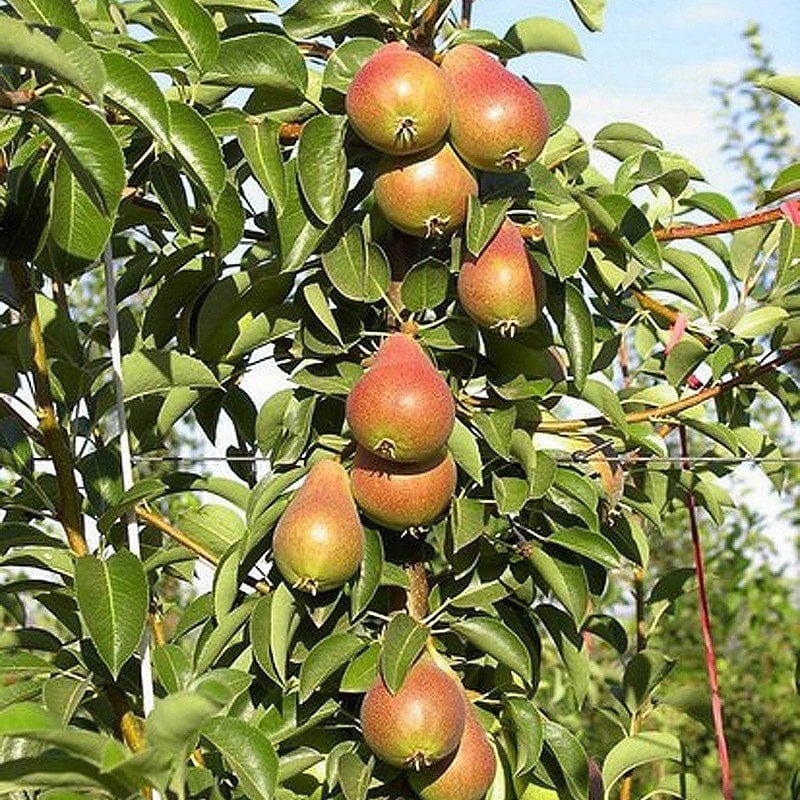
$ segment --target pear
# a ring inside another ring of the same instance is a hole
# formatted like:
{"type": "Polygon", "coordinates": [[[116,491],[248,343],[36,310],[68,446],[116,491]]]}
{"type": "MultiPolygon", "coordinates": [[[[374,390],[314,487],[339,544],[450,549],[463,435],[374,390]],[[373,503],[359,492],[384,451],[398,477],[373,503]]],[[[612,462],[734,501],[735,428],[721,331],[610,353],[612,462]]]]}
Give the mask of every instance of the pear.
{"type": "Polygon", "coordinates": [[[450,140],[461,157],[469,164],[478,169],[491,172],[508,172],[522,169],[540,154],[550,133],[550,122],[544,102],[533,87],[506,69],[490,54],[473,44],[459,44],[443,57],[441,67],[451,84],[451,117],[450,140]]]}
{"type": "Polygon", "coordinates": [[[531,326],[538,318],[544,300],[544,281],[541,271],[532,258],[518,229],[514,224],[506,220],[494,237],[477,258],[465,252],[458,278],[457,290],[459,299],[466,312],[478,325],[497,330],[502,336],[512,336],[519,330],[531,326]]]}
{"type": "Polygon", "coordinates": [[[401,687],[395,694],[391,694],[379,673],[363,700],[360,715],[365,742],[379,759],[397,767],[419,769],[439,761],[455,751],[464,731],[466,711],[460,683],[424,654],[410,669],[401,687]]]}
{"type": "Polygon", "coordinates": [[[414,156],[397,159],[384,159],[380,165],[374,184],[375,203],[391,225],[410,235],[423,238],[444,235],[462,225],[466,218],[468,198],[478,194],[478,182],[448,143],[414,156]]]}
{"type": "Polygon", "coordinates": [[[402,530],[422,528],[435,522],[448,508],[456,487],[457,471],[452,455],[446,450],[425,461],[414,463],[399,463],[387,461],[358,446],[351,472],[352,491],[356,503],[369,518],[383,527],[395,530],[402,530]]]}
{"type": "Polygon", "coordinates": [[[347,91],[345,102],[349,122],[360,138],[382,152],[399,155],[416,153],[438,144],[444,137],[450,122],[449,87],[441,70],[430,60],[398,41],[383,46],[358,70],[347,91]]]}
{"type": "Polygon", "coordinates": [[[275,529],[273,540],[273,556],[278,569],[285,580],[297,588],[314,594],[340,587],[356,573],[363,558],[364,532],[351,494],[348,474],[338,461],[325,460],[316,463],[309,472],[305,481],[283,513],[275,529]]]}
{"type": "Polygon", "coordinates": [[[402,332],[389,336],[376,354],[370,367],[351,389],[346,402],[346,418],[353,436],[362,447],[386,460],[402,462],[419,462],[432,458],[442,451],[453,428],[455,417],[455,403],[448,385],[413,338],[402,332]]]}
{"type": "Polygon", "coordinates": [[[409,783],[422,800],[482,800],[495,779],[496,763],[494,752],[488,737],[480,723],[472,706],[467,697],[462,697],[465,708],[465,725],[461,740],[454,754],[432,766],[409,775],[409,783]]]}

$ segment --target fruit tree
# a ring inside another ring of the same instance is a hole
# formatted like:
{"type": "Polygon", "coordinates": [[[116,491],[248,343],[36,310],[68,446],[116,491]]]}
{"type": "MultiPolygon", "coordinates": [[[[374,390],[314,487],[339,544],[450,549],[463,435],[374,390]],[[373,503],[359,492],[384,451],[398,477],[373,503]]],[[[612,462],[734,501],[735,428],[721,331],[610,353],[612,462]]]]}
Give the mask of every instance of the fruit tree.
{"type": "MultiPolygon", "coordinates": [[[[743,458],[755,458],[780,488],[781,453],[751,411],[755,399],[798,409],[791,365],[800,355],[800,164],[787,164],[755,206],[740,214],[728,198],[704,186],[700,170],[637,124],[613,122],[587,141],[570,123],[570,95],[543,74],[524,78],[509,69],[524,52],[581,53],[572,27],[545,17],[522,18],[504,34],[470,27],[472,0],[118,0],[6,0],[0,10],[0,562],[6,571],[0,653],[0,793],[54,800],[90,797],[481,800],[704,796],[670,721],[699,705],[658,690],[674,661],[621,623],[620,582],[638,574],[651,632],[692,576],[679,569],[648,586],[645,570],[667,512],[687,506],[691,523],[679,546],[695,553],[700,595],[705,598],[697,513],[719,522],[733,501],[720,482],[743,458]],[[228,422],[227,477],[189,470],[168,445],[188,418],[213,443],[228,422]],[[586,708],[608,720],[607,749],[586,752],[586,708]],[[88,287],[105,286],[103,318],[83,315],[78,297],[88,287]],[[289,380],[281,391],[247,392],[242,379],[258,373],[289,380]],[[197,563],[213,566],[213,585],[196,593],[197,563]],[[604,174],[592,160],[597,150],[618,161],[614,174],[604,174]],[[616,665],[598,681],[593,653],[616,665]]],[[[724,796],[732,797],[711,637],[706,635],[712,713],[724,796]]],[[[577,26],[601,29],[605,0],[571,0],[577,26]]],[[[800,77],[771,77],[760,89],[800,103],[800,77]]],[[[713,623],[701,602],[704,635],[713,623]]]]}

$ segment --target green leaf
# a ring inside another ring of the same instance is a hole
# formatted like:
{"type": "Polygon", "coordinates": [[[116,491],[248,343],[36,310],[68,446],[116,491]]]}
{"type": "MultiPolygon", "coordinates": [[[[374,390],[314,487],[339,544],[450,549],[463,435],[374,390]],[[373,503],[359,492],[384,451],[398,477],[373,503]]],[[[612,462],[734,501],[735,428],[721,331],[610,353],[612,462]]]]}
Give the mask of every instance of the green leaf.
{"type": "Polygon", "coordinates": [[[679,203],[680,205],[688,208],[701,210],[719,220],[731,220],[738,216],[737,210],[731,201],[723,195],[715,192],[697,192],[689,196],[680,198],[679,203]]]}
{"type": "Polygon", "coordinates": [[[600,534],[589,530],[578,528],[567,528],[558,531],[546,539],[547,542],[561,546],[567,549],[580,554],[610,568],[619,566],[620,560],[620,554],[607,538],[600,534]]]}
{"type": "Polygon", "coordinates": [[[29,119],[44,130],[57,146],[83,189],[100,211],[109,217],[114,215],[119,204],[125,183],[125,165],[118,141],[105,121],[97,114],[73,98],[57,95],[49,95],[39,99],[29,106],[25,113],[29,119]]]}
{"type": "Polygon", "coordinates": [[[446,300],[449,277],[447,265],[438,259],[432,258],[427,258],[412,267],[403,278],[401,289],[401,296],[404,305],[412,312],[435,308],[446,300]]]}
{"type": "Polygon", "coordinates": [[[472,416],[472,421],[484,437],[487,443],[497,454],[506,459],[510,457],[512,445],[512,436],[517,416],[517,409],[513,406],[503,409],[498,409],[490,413],[482,412],[477,412],[472,416]]]}
{"type": "Polygon", "coordinates": [[[163,210],[177,231],[187,237],[191,236],[192,225],[191,212],[186,190],[182,178],[182,174],[171,158],[163,156],[156,159],[148,168],[148,176],[151,186],[162,206],[163,210]]]}
{"type": "Polygon", "coordinates": [[[381,645],[377,642],[373,642],[369,647],[353,659],[343,674],[339,690],[346,693],[364,693],[369,689],[378,673],[381,645]]]}
{"type": "Polygon", "coordinates": [[[469,252],[476,256],[480,254],[501,227],[511,203],[511,199],[503,198],[491,200],[483,205],[477,197],[470,196],[468,202],[465,243],[469,252]]]}
{"type": "Polygon", "coordinates": [[[105,96],[127,112],[155,138],[161,148],[171,152],[169,108],[163,94],[158,85],[148,72],[135,61],[118,52],[118,51],[101,53],[106,74],[105,96]]]}
{"type": "Polygon", "coordinates": [[[518,50],[520,54],[534,52],[552,52],[583,59],[584,55],[579,41],[573,30],[566,24],[557,20],[545,17],[533,17],[517,22],[507,31],[503,39],[518,50]]]}
{"type": "Polygon", "coordinates": [[[102,102],[104,78],[101,63],[96,53],[72,31],[53,31],[54,38],[24,22],[4,15],[0,35],[0,63],[29,67],[45,71],[81,90],[98,103],[102,102]]]}
{"type": "Polygon", "coordinates": [[[332,335],[340,345],[343,345],[342,336],[335,318],[332,313],[328,304],[328,300],[325,292],[320,284],[316,282],[309,282],[303,286],[303,297],[311,310],[319,321],[332,335]]]}
{"type": "Polygon", "coordinates": [[[176,693],[184,688],[191,674],[191,664],[188,657],[178,645],[172,644],[167,644],[154,647],[152,653],[154,670],[160,683],[169,694],[176,693]]]}
{"type": "Polygon", "coordinates": [[[323,77],[323,87],[345,94],[354,76],[365,62],[382,46],[382,42],[376,39],[361,37],[356,37],[343,43],[337,47],[326,61],[323,77]]]}
{"type": "Polygon", "coordinates": [[[770,333],[782,322],[789,318],[789,312],[782,307],[764,305],[748,312],[733,326],[732,333],[743,338],[753,338],[770,333]]]}
{"type": "Polygon", "coordinates": [[[252,596],[248,596],[247,600],[243,602],[223,618],[211,632],[202,644],[195,656],[195,674],[201,674],[207,671],[216,661],[248,621],[253,611],[256,599],[252,596]]]}
{"type": "Polygon", "coordinates": [[[112,674],[116,678],[125,662],[134,654],[144,630],[149,604],[149,590],[142,562],[129,551],[119,551],[106,560],[88,556],[77,559],[75,569],[75,587],[80,612],[100,656],[112,674]]]}
{"type": "Polygon", "coordinates": [[[345,800],[366,800],[370,784],[374,762],[374,758],[370,759],[369,764],[364,764],[356,754],[351,752],[345,752],[338,761],[338,772],[339,780],[345,800]]]}
{"type": "Polygon", "coordinates": [[[539,547],[531,546],[527,552],[527,556],[547,586],[570,614],[578,626],[585,616],[588,607],[589,591],[585,572],[580,566],[555,559],[539,547]]]}
{"type": "Polygon", "coordinates": [[[347,193],[348,183],[347,159],[344,149],[344,138],[346,130],[346,117],[338,116],[318,115],[309,120],[303,127],[298,144],[297,167],[298,178],[305,200],[321,222],[331,224],[341,210],[347,193]]]}
{"type": "Polygon", "coordinates": [[[228,86],[263,87],[286,96],[288,105],[303,99],[308,85],[308,75],[305,63],[299,49],[286,37],[270,33],[252,33],[223,39],[220,44],[218,57],[210,72],[205,78],[207,82],[228,86]]]}
{"type": "Polygon", "coordinates": [[[228,717],[214,717],[204,724],[201,730],[202,735],[222,754],[238,781],[239,787],[251,800],[272,800],[277,785],[279,762],[275,750],[265,734],[255,727],[242,720],[228,717]]]}
{"type": "Polygon", "coordinates": [[[47,252],[55,273],[68,281],[93,265],[102,253],[112,231],[112,220],[104,216],[79,184],[64,158],[61,154],[56,161],[51,198],[51,215],[46,244],[47,252]]]}
{"type": "Polygon", "coordinates": [[[389,288],[391,274],[388,261],[380,248],[375,244],[366,244],[362,227],[353,224],[333,247],[322,254],[322,263],[326,274],[337,291],[349,299],[362,302],[373,303],[384,297],[389,288]]]}
{"type": "Polygon", "coordinates": [[[518,635],[500,620],[486,616],[477,616],[451,624],[453,631],[459,634],[478,649],[492,656],[499,662],[507,666],[530,684],[533,677],[531,655],[518,635]]]}
{"type": "Polygon", "coordinates": [[[606,798],[612,797],[612,789],[618,780],[631,770],[641,765],[658,761],[668,760],[680,762],[682,750],[680,742],[674,735],[665,732],[651,731],[626,738],[613,747],[607,755],[603,764],[602,772],[606,798]]]}
{"type": "Polygon", "coordinates": [[[787,76],[776,75],[767,78],[758,82],[756,85],[774,92],[781,95],[796,104],[800,106],[800,75],[796,76],[787,76]]]}
{"type": "Polygon", "coordinates": [[[202,73],[211,67],[216,60],[220,44],[216,27],[209,12],[194,0],[153,0],[153,3],[161,17],[175,36],[198,70],[202,73]]]}
{"type": "Polygon", "coordinates": [[[124,397],[126,401],[152,394],[164,393],[175,387],[200,388],[219,388],[219,383],[206,365],[201,361],[185,354],[173,351],[149,350],[143,349],[124,355],[122,361],[122,370],[124,397]]]}
{"type": "Polygon", "coordinates": [[[574,800],[585,800],[589,795],[588,759],[582,746],[575,736],[562,726],[548,719],[544,719],[544,726],[546,750],[555,758],[565,781],[567,789],[574,800]]]}
{"type": "Polygon", "coordinates": [[[549,305],[570,360],[570,368],[576,390],[582,392],[593,361],[595,332],[592,315],[581,291],[573,283],[566,283],[563,296],[551,299],[549,305]]]}
{"type": "Polygon", "coordinates": [[[226,171],[219,143],[209,125],[195,109],[179,101],[170,101],[171,139],[174,148],[181,162],[190,175],[207,193],[212,204],[216,203],[225,186],[226,178],[226,171]]]}
{"type": "Polygon", "coordinates": [[[351,614],[353,618],[358,617],[368,606],[379,586],[383,571],[384,555],[382,539],[377,532],[368,529],[365,530],[364,555],[362,560],[358,579],[354,585],[351,596],[351,614]]]}
{"type": "Polygon", "coordinates": [[[27,22],[40,23],[58,28],[64,28],[72,31],[87,40],[91,40],[91,34],[81,20],[74,4],[69,0],[12,0],[10,4],[21,18],[27,22]]]}
{"type": "Polygon", "coordinates": [[[599,380],[587,379],[581,393],[581,398],[595,407],[608,419],[615,428],[624,433],[627,429],[626,417],[618,396],[614,389],[599,380]]]}
{"type": "Polygon", "coordinates": [[[515,477],[501,477],[496,474],[492,474],[492,493],[497,505],[497,512],[502,515],[514,515],[519,513],[528,499],[528,483],[526,479],[515,477]]]}
{"type": "Polygon", "coordinates": [[[408,671],[416,660],[424,647],[429,634],[428,628],[405,613],[397,613],[391,620],[384,634],[383,645],[381,653],[380,668],[385,683],[390,692],[394,694],[401,688],[408,671]]]}
{"type": "Polygon", "coordinates": [[[709,355],[706,347],[693,338],[687,337],[678,342],[670,352],[666,359],[664,371],[664,375],[671,385],[678,387],[697,367],[709,355]]]}
{"type": "Polygon", "coordinates": [[[482,461],[476,437],[460,420],[456,418],[453,430],[447,442],[447,446],[456,461],[474,481],[482,485],[482,461]]]}
{"type": "Polygon", "coordinates": [[[273,600],[270,613],[269,647],[275,669],[281,680],[285,681],[287,674],[286,670],[293,637],[300,623],[300,618],[295,598],[285,584],[281,583],[272,595],[273,600]]]}
{"type": "Polygon", "coordinates": [[[346,632],[331,635],[318,642],[310,651],[303,662],[300,670],[299,695],[300,702],[304,703],[325,680],[364,649],[366,645],[364,641],[354,634],[346,632]]]}
{"type": "Polygon", "coordinates": [[[245,526],[239,514],[227,506],[212,504],[207,504],[202,506],[188,508],[176,515],[175,519],[177,525],[202,546],[220,556],[230,549],[234,545],[241,541],[245,534],[245,526]]]}
{"type": "Polygon", "coordinates": [[[286,188],[279,134],[281,123],[265,119],[260,122],[247,123],[239,128],[237,136],[252,173],[273,204],[277,214],[281,214],[285,208],[286,188]]]}
{"type": "Polygon", "coordinates": [[[516,743],[516,762],[513,775],[517,776],[527,773],[538,765],[544,741],[544,728],[541,714],[532,702],[522,697],[505,697],[504,702],[504,707],[514,732],[516,743]]]}
{"type": "Polygon", "coordinates": [[[538,214],[546,246],[558,276],[563,280],[577,273],[583,265],[588,251],[589,239],[589,220],[585,210],[579,209],[566,216],[557,216],[540,210],[538,214]]]}
{"type": "Polygon", "coordinates": [[[304,39],[338,30],[356,20],[366,16],[374,16],[403,27],[408,24],[389,0],[372,0],[366,3],[361,0],[300,0],[283,12],[282,19],[284,28],[293,39],[304,39]]]}
{"type": "Polygon", "coordinates": [[[154,709],[146,720],[146,739],[151,746],[169,754],[181,754],[190,746],[194,746],[200,727],[221,710],[230,698],[224,695],[215,695],[193,691],[181,691],[156,700],[154,709]]]}
{"type": "Polygon", "coordinates": [[[587,29],[593,32],[601,30],[603,26],[605,12],[606,10],[607,0],[570,0],[576,12],[587,29]]]}

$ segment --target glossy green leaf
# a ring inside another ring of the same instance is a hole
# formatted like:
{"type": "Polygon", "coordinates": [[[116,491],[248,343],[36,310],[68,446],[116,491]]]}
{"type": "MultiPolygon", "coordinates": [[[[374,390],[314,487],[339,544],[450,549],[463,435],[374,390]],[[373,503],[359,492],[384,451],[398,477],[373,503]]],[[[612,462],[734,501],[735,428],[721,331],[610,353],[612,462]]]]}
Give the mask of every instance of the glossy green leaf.
{"type": "Polygon", "coordinates": [[[478,483],[482,485],[482,461],[476,437],[460,420],[456,418],[453,430],[447,442],[447,446],[456,461],[469,476],[478,483]]]}
{"type": "Polygon", "coordinates": [[[0,36],[0,63],[31,67],[48,72],[67,83],[83,91],[98,103],[102,101],[104,78],[102,63],[96,53],[72,31],[53,32],[54,38],[25,22],[4,16],[0,36]]]}
{"type": "Polygon", "coordinates": [[[569,563],[554,558],[539,547],[531,545],[526,553],[528,558],[548,588],[570,614],[578,626],[585,616],[588,606],[589,590],[585,572],[579,565],[569,563]]]}
{"type": "Polygon", "coordinates": [[[342,677],[339,690],[346,693],[364,693],[369,689],[378,674],[381,646],[378,642],[373,642],[367,649],[351,660],[342,677]]]}
{"type": "Polygon", "coordinates": [[[673,734],[657,731],[648,731],[624,739],[611,749],[604,761],[602,772],[606,799],[613,796],[612,790],[616,783],[631,770],[639,766],[657,761],[667,760],[680,762],[682,758],[682,748],[679,740],[673,734]]]}
{"type": "Polygon", "coordinates": [[[548,537],[547,542],[553,543],[580,554],[610,568],[619,566],[620,556],[617,550],[606,537],[592,531],[578,528],[569,528],[560,530],[548,537]]]}
{"type": "Polygon", "coordinates": [[[451,624],[451,628],[478,649],[490,655],[519,675],[528,683],[532,682],[533,670],[530,653],[518,635],[500,620],[492,617],[484,616],[477,616],[451,624]]]}
{"type": "Polygon", "coordinates": [[[401,688],[408,671],[416,660],[424,647],[429,635],[428,628],[405,613],[400,613],[393,616],[384,634],[380,663],[381,674],[390,692],[395,693],[401,688]]]}
{"type": "Polygon", "coordinates": [[[75,573],[76,593],[81,614],[100,656],[114,677],[118,675],[123,665],[135,652],[144,630],[149,604],[149,593],[147,581],[141,561],[131,552],[122,550],[103,560],[88,555],[76,560],[75,573]]]}
{"type": "Polygon", "coordinates": [[[171,151],[169,108],[162,92],[151,75],[135,61],[116,51],[102,53],[103,64],[106,72],[105,96],[129,114],[141,125],[150,132],[163,149],[171,151]]]}
{"type": "Polygon", "coordinates": [[[91,38],[89,31],[83,23],[75,6],[70,0],[12,0],[10,4],[21,18],[27,22],[40,23],[58,28],[70,30],[87,40],[91,38]]]}
{"type": "Polygon", "coordinates": [[[800,106],[800,75],[794,76],[775,75],[759,81],[757,85],[781,95],[796,104],[800,106]]]}
{"type": "Polygon", "coordinates": [[[299,49],[286,37],[270,33],[252,33],[223,39],[220,44],[217,60],[204,80],[216,84],[238,87],[242,86],[263,87],[287,97],[287,102],[302,100],[307,89],[308,75],[305,63],[299,49]]]}
{"type": "Polygon", "coordinates": [[[181,173],[171,158],[162,157],[155,160],[149,167],[148,176],[153,190],[160,202],[165,213],[177,231],[187,236],[191,236],[192,224],[192,217],[186,190],[183,183],[181,173]]]}
{"type": "Polygon", "coordinates": [[[286,186],[280,142],[280,123],[266,119],[260,122],[247,123],[239,128],[237,137],[254,176],[274,205],[277,214],[281,214],[284,209],[286,194],[286,186]]]}
{"type": "Polygon", "coordinates": [[[303,296],[308,306],[316,317],[322,324],[340,344],[343,344],[342,336],[335,318],[331,312],[325,292],[320,283],[314,282],[309,282],[303,286],[303,296]]]}
{"type": "Polygon", "coordinates": [[[544,741],[544,729],[541,715],[535,705],[530,701],[521,697],[506,697],[504,701],[504,708],[507,714],[514,733],[517,746],[516,763],[514,769],[515,777],[527,773],[538,765],[544,741]]]}
{"type": "Polygon", "coordinates": [[[566,283],[564,287],[563,297],[553,298],[549,306],[557,325],[569,357],[571,374],[577,391],[582,392],[593,361],[595,330],[591,313],[582,293],[573,283],[566,283]]]}
{"type": "Polygon", "coordinates": [[[570,0],[575,10],[582,22],[588,30],[595,32],[602,29],[606,10],[607,0],[570,0]]]}
{"type": "Polygon", "coordinates": [[[388,261],[380,248],[376,245],[366,243],[362,228],[357,225],[352,225],[333,247],[322,254],[322,263],[326,274],[335,288],[348,299],[364,302],[375,302],[385,296],[389,288],[391,274],[388,261]]]}
{"type": "Polygon", "coordinates": [[[514,515],[519,513],[528,499],[528,482],[524,478],[512,477],[501,477],[496,474],[492,474],[492,494],[497,506],[497,513],[503,515],[514,515]]]}
{"type": "Polygon", "coordinates": [[[577,738],[564,727],[551,720],[544,718],[544,728],[546,749],[556,761],[563,777],[570,796],[575,800],[584,800],[588,797],[589,789],[588,761],[585,751],[577,738]]]}
{"type": "Polygon", "coordinates": [[[338,764],[339,782],[346,800],[366,800],[372,775],[372,768],[374,764],[374,757],[368,764],[364,764],[356,754],[351,752],[346,752],[340,758],[338,764]]]}
{"type": "Polygon", "coordinates": [[[177,525],[203,547],[221,556],[242,539],[245,533],[245,526],[239,514],[230,507],[216,504],[206,504],[201,506],[191,507],[176,514],[175,519],[177,525]]]}
{"type": "Polygon", "coordinates": [[[213,374],[204,363],[188,355],[172,351],[149,350],[142,349],[125,355],[122,360],[122,370],[124,397],[125,401],[155,393],[163,393],[175,387],[208,388],[219,388],[219,384],[213,374]]]}
{"type": "Polygon", "coordinates": [[[365,529],[364,554],[360,567],[359,576],[353,587],[351,597],[351,613],[354,618],[359,616],[368,606],[378,588],[383,571],[384,555],[382,539],[377,532],[365,529]]]}
{"type": "Polygon", "coordinates": [[[25,112],[29,119],[43,129],[56,144],[85,193],[103,214],[111,217],[118,207],[125,182],[125,166],[119,143],[107,124],[100,116],[73,98],[56,95],[48,95],[32,103],[25,112]]]}
{"type": "Polygon", "coordinates": [[[420,311],[434,308],[444,302],[446,298],[449,280],[449,275],[447,265],[438,259],[428,258],[413,266],[404,276],[401,287],[401,295],[403,303],[410,311],[420,311]]]}
{"type": "Polygon", "coordinates": [[[583,52],[579,41],[573,30],[566,24],[557,20],[545,17],[533,17],[515,22],[502,39],[517,49],[518,53],[546,52],[552,52],[583,59],[583,52]]]}
{"type": "Polygon", "coordinates": [[[482,205],[478,198],[470,196],[468,202],[465,243],[469,252],[476,256],[480,254],[497,232],[502,224],[507,211],[511,204],[510,200],[506,198],[491,200],[482,205]]]}
{"type": "Polygon", "coordinates": [[[277,783],[279,763],[275,750],[266,736],[257,728],[240,719],[225,717],[215,717],[204,724],[201,730],[202,734],[223,756],[238,781],[238,784],[248,797],[254,800],[273,800],[277,783]]]}
{"type": "Polygon", "coordinates": [[[346,117],[319,115],[308,121],[303,127],[298,144],[297,167],[298,178],[305,199],[312,210],[321,222],[329,224],[334,220],[343,206],[348,186],[347,158],[344,149],[344,137],[346,129],[346,117]]]}
{"type": "Polygon", "coordinates": [[[782,322],[788,320],[790,315],[786,309],[776,306],[764,305],[747,312],[731,329],[734,334],[743,338],[754,338],[771,332],[782,322]]]}
{"type": "Polygon", "coordinates": [[[365,62],[382,44],[379,40],[365,37],[356,37],[338,45],[326,62],[323,77],[323,87],[335,90],[344,94],[356,73],[365,62]]]}
{"type": "Polygon", "coordinates": [[[207,192],[212,204],[216,203],[225,186],[226,172],[219,143],[208,124],[195,109],[181,102],[169,101],[171,125],[171,141],[177,155],[184,167],[199,185],[207,192]]]}
{"type": "Polygon", "coordinates": [[[51,195],[51,215],[46,246],[49,258],[56,273],[65,279],[69,280],[92,266],[102,253],[111,233],[112,221],[101,213],[78,182],[63,156],[59,156],[56,164],[51,195]]]}
{"type": "Polygon", "coordinates": [[[577,273],[583,265],[588,251],[589,239],[589,220],[585,211],[580,209],[566,216],[558,216],[540,211],[539,218],[546,246],[558,275],[561,279],[565,279],[577,273]]]}
{"type": "Polygon", "coordinates": [[[374,0],[366,4],[361,0],[299,0],[283,12],[282,19],[283,25],[289,35],[295,39],[303,39],[338,30],[356,20],[366,16],[374,16],[403,26],[405,21],[390,0],[374,0]]]}
{"type": "Polygon", "coordinates": [[[170,29],[197,69],[202,73],[210,68],[216,60],[220,45],[218,34],[211,15],[204,7],[194,0],[154,0],[154,5],[161,17],[170,29]]]}
{"type": "Polygon", "coordinates": [[[240,635],[240,631],[249,620],[254,608],[256,597],[250,596],[247,600],[236,607],[215,626],[196,654],[195,661],[195,674],[201,674],[209,669],[223,653],[228,646],[240,635]]]}
{"type": "Polygon", "coordinates": [[[351,633],[337,633],[329,636],[316,643],[303,661],[300,671],[299,698],[301,703],[309,699],[315,690],[331,675],[363,650],[365,646],[365,642],[357,636],[351,633]]]}

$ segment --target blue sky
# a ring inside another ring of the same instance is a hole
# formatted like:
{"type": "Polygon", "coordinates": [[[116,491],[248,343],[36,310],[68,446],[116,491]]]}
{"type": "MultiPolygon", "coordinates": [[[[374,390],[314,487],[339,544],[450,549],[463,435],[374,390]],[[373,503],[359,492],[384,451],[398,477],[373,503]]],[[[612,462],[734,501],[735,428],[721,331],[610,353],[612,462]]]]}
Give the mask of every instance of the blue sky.
{"type": "MultiPolygon", "coordinates": [[[[473,9],[473,27],[487,28],[502,36],[515,19],[528,16],[549,16],[567,22],[578,32],[587,61],[549,54],[531,54],[512,61],[510,67],[537,81],[563,84],[572,97],[571,124],[589,138],[603,125],[616,120],[641,123],[664,141],[666,147],[693,159],[716,189],[730,193],[736,181],[718,154],[722,137],[716,132],[713,114],[716,106],[709,89],[714,78],[729,80],[738,77],[747,61],[747,48],[741,34],[748,21],[760,22],[765,49],[773,54],[776,71],[783,74],[800,74],[800,9],[794,0],[609,0],[604,31],[592,34],[582,27],[567,0],[476,0],[473,9]]],[[[791,108],[791,120],[800,140],[800,111],[791,108]]]]}

